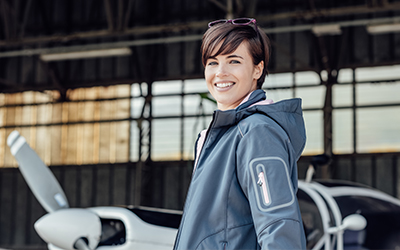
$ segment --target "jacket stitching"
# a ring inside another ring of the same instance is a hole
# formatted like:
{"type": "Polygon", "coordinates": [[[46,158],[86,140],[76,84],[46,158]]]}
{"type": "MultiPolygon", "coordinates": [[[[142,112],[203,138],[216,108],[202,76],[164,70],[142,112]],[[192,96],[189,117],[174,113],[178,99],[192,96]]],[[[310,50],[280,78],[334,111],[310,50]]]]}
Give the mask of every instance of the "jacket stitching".
{"type": "Polygon", "coordinates": [[[250,222],[245,224],[232,227],[226,228],[228,230],[234,229],[246,226],[253,225],[253,222],[250,222]]]}
{"type": "MultiPolygon", "coordinates": [[[[228,227],[225,228],[212,234],[208,235],[201,240],[198,244],[195,249],[199,249],[198,248],[203,242],[205,240],[208,238],[218,234],[224,231],[233,229],[242,227],[250,225],[253,225],[253,222],[251,222],[249,223],[233,227],[228,228],[228,227]]],[[[227,240],[225,237],[225,242],[227,242],[227,240]]],[[[273,224],[272,222],[271,224],[273,224]]]]}
{"type": "Polygon", "coordinates": [[[237,126],[240,133],[243,139],[244,136],[239,124],[237,126]]]}
{"type": "Polygon", "coordinates": [[[223,230],[218,231],[215,233],[208,235],[201,240],[198,244],[195,249],[199,249],[198,248],[203,242],[205,240],[210,237],[220,233],[224,231],[226,229],[221,229],[223,230]]]}
{"type": "MultiPolygon", "coordinates": [[[[228,211],[229,199],[229,195],[231,188],[233,184],[233,181],[231,181],[228,189],[226,195],[227,195],[226,199],[226,203],[225,212],[226,210],[225,219],[225,223],[224,232],[225,230],[224,236],[224,240],[227,241],[227,232],[226,230],[228,226],[228,211]]],[[[232,175],[236,174],[235,173],[235,171],[233,171],[232,175]]],[[[233,177],[231,177],[230,180],[233,180],[233,177]]]]}
{"type": "Polygon", "coordinates": [[[280,218],[278,219],[273,221],[266,225],[257,235],[258,238],[263,232],[265,230],[271,226],[272,225],[278,222],[286,220],[284,221],[292,221],[297,223],[299,224],[301,223],[297,220],[290,218],[280,218]]]}

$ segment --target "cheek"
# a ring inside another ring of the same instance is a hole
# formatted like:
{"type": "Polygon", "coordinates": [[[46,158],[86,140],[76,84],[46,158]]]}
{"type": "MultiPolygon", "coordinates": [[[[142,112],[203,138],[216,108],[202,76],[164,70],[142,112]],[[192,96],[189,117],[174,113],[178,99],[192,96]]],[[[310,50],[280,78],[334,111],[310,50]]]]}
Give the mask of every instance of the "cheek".
{"type": "Polygon", "coordinates": [[[214,74],[213,74],[212,70],[208,69],[207,68],[204,72],[204,74],[206,82],[207,82],[212,79],[212,78],[214,74]]]}

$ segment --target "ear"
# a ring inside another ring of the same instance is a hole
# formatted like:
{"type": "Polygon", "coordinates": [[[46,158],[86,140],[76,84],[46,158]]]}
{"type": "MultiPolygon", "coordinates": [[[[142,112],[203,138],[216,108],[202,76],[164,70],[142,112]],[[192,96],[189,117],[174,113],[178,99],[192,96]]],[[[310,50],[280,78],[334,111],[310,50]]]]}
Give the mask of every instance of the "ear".
{"type": "Polygon", "coordinates": [[[257,65],[255,65],[254,72],[254,76],[253,74],[254,79],[258,80],[261,76],[263,72],[264,66],[264,61],[262,61],[257,65]]]}

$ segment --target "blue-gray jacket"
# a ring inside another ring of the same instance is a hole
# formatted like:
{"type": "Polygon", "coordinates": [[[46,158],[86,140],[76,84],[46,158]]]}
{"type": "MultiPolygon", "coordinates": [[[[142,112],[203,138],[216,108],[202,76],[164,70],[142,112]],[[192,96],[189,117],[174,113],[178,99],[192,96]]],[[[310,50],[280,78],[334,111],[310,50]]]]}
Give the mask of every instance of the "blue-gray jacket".
{"type": "Polygon", "coordinates": [[[267,105],[253,105],[265,99],[265,91],[256,89],[250,96],[248,101],[239,105],[235,110],[215,111],[200,154],[196,156],[197,161],[186,200],[184,212],[175,243],[174,249],[283,249],[305,249],[305,240],[299,207],[296,196],[297,188],[297,161],[305,145],[305,132],[300,99],[286,100],[267,105]]]}

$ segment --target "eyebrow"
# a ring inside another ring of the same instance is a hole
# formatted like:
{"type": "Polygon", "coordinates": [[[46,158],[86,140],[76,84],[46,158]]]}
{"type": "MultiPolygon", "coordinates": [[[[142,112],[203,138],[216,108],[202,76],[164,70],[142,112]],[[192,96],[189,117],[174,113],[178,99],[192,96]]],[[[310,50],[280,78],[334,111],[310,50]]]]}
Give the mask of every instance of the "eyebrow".
{"type": "Polygon", "coordinates": [[[243,57],[238,55],[233,54],[233,55],[228,56],[227,58],[232,58],[237,57],[243,59],[243,57]]]}
{"type": "MultiPolygon", "coordinates": [[[[237,58],[235,57],[243,59],[243,57],[238,55],[232,54],[234,55],[230,55],[226,58],[237,58]]],[[[207,59],[216,59],[216,56],[212,56],[214,57],[210,57],[207,59]]]]}

